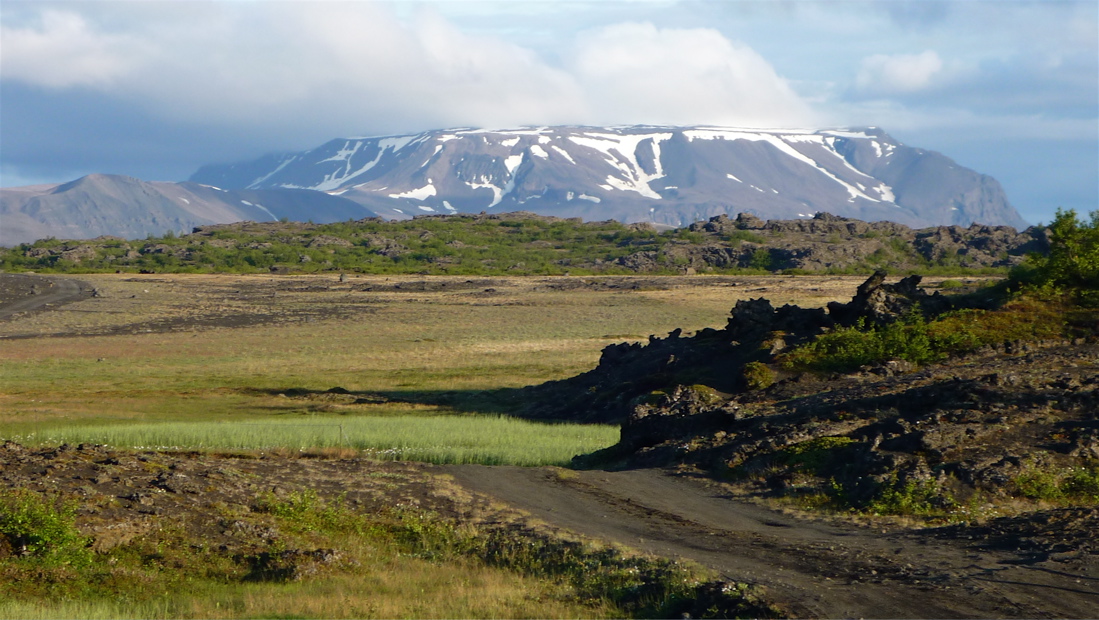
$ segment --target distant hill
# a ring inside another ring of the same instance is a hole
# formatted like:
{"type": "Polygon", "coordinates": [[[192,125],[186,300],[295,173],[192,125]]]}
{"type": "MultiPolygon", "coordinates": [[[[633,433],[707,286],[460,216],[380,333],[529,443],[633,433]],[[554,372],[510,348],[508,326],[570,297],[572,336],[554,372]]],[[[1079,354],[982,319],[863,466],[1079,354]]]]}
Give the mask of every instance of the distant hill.
{"type": "Polygon", "coordinates": [[[1026,223],[1010,204],[997,180],[960,166],[941,153],[905,146],[877,128],[841,130],[764,130],[715,127],[585,127],[568,126],[503,130],[451,129],[402,136],[337,139],[305,152],[270,155],[250,162],[202,167],[190,180],[229,189],[298,188],[317,190],[353,200],[387,218],[406,218],[417,214],[528,211],[545,215],[681,226],[722,214],[750,213],[763,219],[806,219],[821,211],[865,221],[891,221],[916,227],[978,223],[1026,228],[1026,223]]]}
{"type": "Polygon", "coordinates": [[[68,239],[78,239],[109,235],[132,239],[163,235],[168,232],[188,233],[196,226],[247,220],[270,221],[285,218],[302,221],[329,222],[374,216],[372,212],[357,203],[321,192],[292,189],[259,189],[227,190],[194,183],[148,182],[125,176],[93,174],[65,184],[28,186],[0,189],[0,245],[12,245],[49,237],[68,239]]]}
{"type": "Polygon", "coordinates": [[[48,240],[0,251],[0,270],[107,271],[304,272],[337,271],[372,273],[490,275],[737,273],[773,271],[867,273],[884,267],[896,271],[938,271],[1003,270],[1021,262],[1027,252],[1040,252],[1048,248],[1045,229],[1034,227],[1018,233],[1013,228],[976,225],[914,229],[890,222],[868,223],[820,213],[809,219],[763,221],[744,213],[733,219],[723,215],[686,227],[660,231],[650,224],[610,221],[588,222],[517,212],[500,214],[424,216],[408,220],[385,221],[378,218],[322,224],[290,222],[247,222],[197,227],[191,234],[131,241],[113,237],[81,241],[48,240]]]}

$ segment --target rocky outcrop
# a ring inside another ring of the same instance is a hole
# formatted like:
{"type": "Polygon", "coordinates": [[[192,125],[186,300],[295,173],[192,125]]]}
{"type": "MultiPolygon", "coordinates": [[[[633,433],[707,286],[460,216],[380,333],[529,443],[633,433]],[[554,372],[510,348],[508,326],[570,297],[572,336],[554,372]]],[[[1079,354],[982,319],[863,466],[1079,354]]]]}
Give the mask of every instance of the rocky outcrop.
{"type": "MultiPolygon", "coordinates": [[[[1044,229],[1032,227],[1020,232],[1006,226],[945,226],[917,229],[893,222],[865,222],[821,212],[809,219],[764,221],[751,214],[741,213],[734,219],[722,214],[691,225],[689,231],[714,235],[725,242],[685,246],[667,255],[666,262],[685,263],[698,270],[754,267],[772,270],[841,271],[857,265],[876,264],[901,269],[913,269],[932,265],[971,268],[1016,266],[1029,253],[1049,250],[1044,229]]],[[[619,262],[628,265],[628,259],[619,262]]]]}
{"type": "Polygon", "coordinates": [[[620,442],[611,448],[576,460],[579,465],[646,467],[688,463],[755,483],[765,492],[834,494],[834,501],[869,510],[952,510],[974,497],[1041,497],[1052,492],[1099,498],[1099,340],[1094,334],[1071,341],[1007,342],[956,358],[920,367],[901,359],[843,374],[814,374],[780,370],[775,358],[792,347],[839,327],[888,325],[914,312],[928,318],[958,308],[961,300],[923,292],[915,275],[890,284],[882,271],[865,280],[849,303],[831,303],[825,309],[775,308],[764,298],[738,301],[724,330],[707,329],[687,338],[677,331],[646,343],[607,346],[596,369],[573,378],[527,389],[539,404],[528,411],[529,415],[622,423],[620,442]]]}
{"type": "Polygon", "coordinates": [[[885,283],[885,272],[877,272],[860,286],[856,295],[847,303],[832,303],[826,308],[804,308],[788,305],[776,309],[764,298],[737,301],[724,330],[705,329],[690,337],[683,337],[679,329],[664,338],[650,336],[649,343],[623,343],[610,345],[603,350],[598,367],[571,379],[548,383],[527,389],[534,394],[527,415],[534,417],[580,419],[589,421],[614,422],[629,419],[639,401],[674,392],[677,386],[701,384],[723,393],[737,393],[745,389],[743,369],[747,363],[772,361],[775,356],[838,326],[850,327],[862,323],[873,325],[887,324],[918,309],[930,317],[953,308],[953,303],[939,293],[928,294],[918,287],[920,276],[911,276],[893,284],[885,283]]]}

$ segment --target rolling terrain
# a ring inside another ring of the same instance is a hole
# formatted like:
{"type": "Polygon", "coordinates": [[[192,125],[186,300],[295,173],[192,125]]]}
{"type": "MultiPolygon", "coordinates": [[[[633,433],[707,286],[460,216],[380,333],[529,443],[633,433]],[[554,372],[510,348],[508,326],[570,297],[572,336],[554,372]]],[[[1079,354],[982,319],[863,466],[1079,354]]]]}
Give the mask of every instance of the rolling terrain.
{"type": "MultiPolygon", "coordinates": [[[[440,544],[418,521],[395,521],[378,506],[398,503],[432,510],[436,523],[478,528],[485,540],[552,547],[581,536],[703,566],[716,586],[735,593],[745,583],[752,597],[724,599],[724,613],[826,617],[1087,617],[1099,600],[1097,565],[1090,540],[1096,514],[1092,507],[974,513],[963,523],[851,514],[791,513],[792,504],[776,504],[767,477],[713,481],[696,469],[636,467],[625,471],[377,463],[337,448],[303,453],[270,450],[263,453],[127,450],[102,446],[25,448],[8,442],[0,451],[6,486],[84,498],[75,520],[106,559],[158,544],[165,562],[201,562],[266,588],[328,582],[375,568],[350,564],[363,558],[351,539],[326,538],[328,530],[298,533],[309,513],[292,502],[309,488],[326,507],[343,495],[353,513],[415,534],[419,545],[440,544]],[[203,516],[204,501],[218,508],[216,524],[203,516]],[[154,521],[174,524],[162,534],[149,527],[154,521]]],[[[10,315],[0,323],[12,383],[4,391],[7,426],[17,410],[38,420],[26,429],[79,425],[86,393],[113,405],[118,416],[147,416],[161,397],[175,416],[190,415],[187,400],[201,397],[204,409],[227,397],[232,417],[278,415],[391,415],[401,407],[514,408],[524,402],[522,389],[496,389],[490,401],[469,400],[463,389],[380,388],[409,381],[412,373],[438,373],[451,348],[464,360],[480,356],[498,365],[471,385],[478,391],[495,384],[504,369],[544,376],[560,346],[584,350],[581,363],[553,364],[564,379],[573,367],[594,365],[606,343],[623,340],[603,315],[623,313],[622,326],[643,324],[633,313],[644,307],[652,330],[683,324],[689,305],[705,305],[688,327],[705,330],[732,303],[762,296],[811,308],[857,294],[861,277],[572,277],[576,288],[553,288],[562,278],[381,277],[277,276],[88,274],[75,287],[100,293],[10,315]],[[475,313],[483,326],[491,316],[514,318],[472,343],[452,318],[475,313]],[[309,376],[299,360],[322,359],[333,368],[309,376]],[[79,371],[63,393],[54,390],[55,372],[79,371]],[[379,353],[382,341],[407,348],[399,359],[379,353]],[[194,393],[206,372],[217,379],[204,396],[194,393]],[[64,365],[27,362],[47,350],[64,365]],[[548,311],[572,324],[563,335],[548,311]],[[274,391],[233,388],[237,381],[274,391]],[[129,402],[116,390],[133,390],[129,402]],[[659,318],[650,308],[668,306],[659,318]]],[[[623,441],[637,440],[645,420],[664,420],[668,444],[641,442],[635,466],[667,456],[707,467],[715,446],[677,432],[676,422],[691,417],[685,406],[668,415],[655,414],[626,423],[623,441]]],[[[547,607],[558,600],[545,593],[539,608],[496,603],[512,613],[622,615],[627,611],[547,607]]],[[[925,380],[920,372],[882,378],[872,374],[844,379],[834,392],[925,380]]],[[[33,276],[2,276],[4,305],[32,298],[33,276]]],[[[1043,371],[1042,351],[1030,351],[1029,366],[1016,385],[1028,390],[1043,371]]],[[[322,599],[298,597],[300,608],[283,601],[304,615],[333,615],[322,599]]],[[[829,420],[808,417],[791,432],[829,432],[829,420]]],[[[739,406],[761,410],[780,392],[765,390],[739,406]]],[[[402,547],[442,564],[441,546],[402,547]]],[[[982,366],[964,360],[948,373],[982,375],[982,366]]],[[[1029,428],[1004,411],[994,428],[1029,428]]],[[[1080,358],[1071,372],[1087,376],[1093,358],[1080,358]]],[[[775,461],[767,474],[783,481],[787,473],[775,461]]],[[[704,588],[692,600],[719,603],[704,588]]],[[[647,348],[656,353],[666,339],[651,337],[647,348]]],[[[482,548],[471,559],[496,557],[482,548]]],[[[784,488],[797,489],[802,480],[791,478],[784,488]]],[[[747,425],[767,418],[743,415],[747,425]]],[[[199,615],[222,614],[200,606],[199,615]]],[[[399,563],[379,569],[391,575],[399,563]]]]}
{"type": "Polygon", "coordinates": [[[1035,226],[1021,232],[1007,226],[944,226],[916,229],[890,222],[862,222],[821,212],[808,219],[764,221],[742,212],[735,219],[722,215],[680,229],[660,231],[648,224],[624,225],[616,221],[586,222],[517,212],[496,214],[423,216],[403,221],[362,220],[329,224],[286,222],[242,223],[198,227],[190,234],[130,241],[115,238],[84,241],[47,240],[0,251],[0,268],[63,271],[227,271],[412,273],[498,275],[592,273],[660,273],[815,272],[864,273],[887,267],[896,271],[1002,271],[1021,263],[1027,254],[1049,248],[1046,230],[1035,226]]]}

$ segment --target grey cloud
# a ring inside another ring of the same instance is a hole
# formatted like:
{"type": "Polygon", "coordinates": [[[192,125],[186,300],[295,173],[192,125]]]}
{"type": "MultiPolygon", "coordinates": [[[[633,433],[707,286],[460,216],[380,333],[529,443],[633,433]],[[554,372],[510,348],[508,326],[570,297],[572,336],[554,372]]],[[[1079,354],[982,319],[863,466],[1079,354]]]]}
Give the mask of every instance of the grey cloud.
{"type": "Polygon", "coordinates": [[[884,9],[895,24],[905,29],[928,28],[946,22],[950,14],[952,3],[944,0],[894,0],[887,2],[876,3],[884,9]]]}

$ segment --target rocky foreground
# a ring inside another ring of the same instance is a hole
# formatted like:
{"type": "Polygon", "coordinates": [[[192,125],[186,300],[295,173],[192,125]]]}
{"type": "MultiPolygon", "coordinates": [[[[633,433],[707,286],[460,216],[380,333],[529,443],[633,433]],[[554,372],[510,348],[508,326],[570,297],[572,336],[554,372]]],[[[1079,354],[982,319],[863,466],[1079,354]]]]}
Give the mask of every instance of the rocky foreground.
{"type": "Polygon", "coordinates": [[[783,369],[782,356],[824,333],[856,325],[885,325],[917,310],[930,317],[958,307],[992,303],[978,294],[960,300],[922,291],[917,275],[889,285],[880,273],[863,284],[851,302],[813,310],[787,306],[775,310],[765,299],[738,302],[725,330],[704,330],[689,338],[677,332],[645,344],[617,344],[605,349],[598,368],[574,378],[530,388],[531,416],[622,422],[621,440],[614,448],[578,460],[582,466],[642,467],[690,464],[740,483],[762,495],[809,507],[823,506],[863,512],[934,515],[956,521],[1062,506],[1075,508],[1033,513],[989,526],[988,536],[1025,538],[1039,532],[1052,533],[1063,519],[1075,524],[1035,547],[1045,553],[1094,553],[1090,532],[1099,530],[1099,385],[1099,344],[1093,334],[1069,339],[1000,342],[941,362],[918,366],[899,358],[845,372],[808,372],[783,369]]]}

